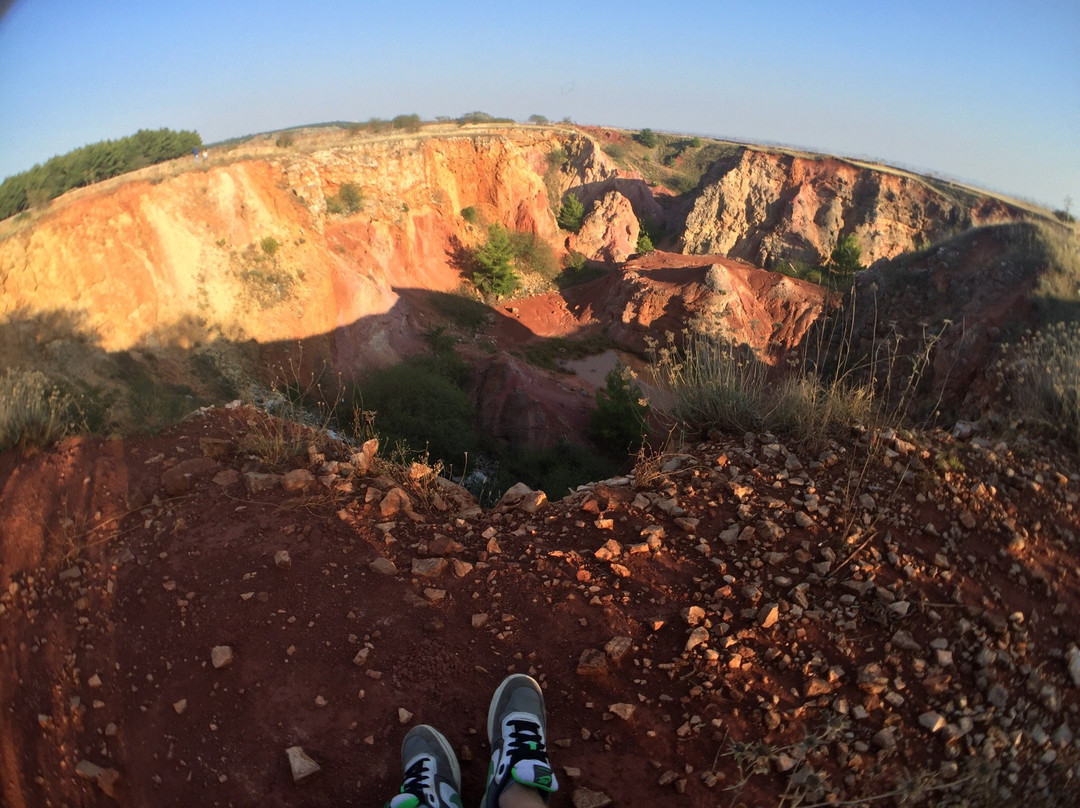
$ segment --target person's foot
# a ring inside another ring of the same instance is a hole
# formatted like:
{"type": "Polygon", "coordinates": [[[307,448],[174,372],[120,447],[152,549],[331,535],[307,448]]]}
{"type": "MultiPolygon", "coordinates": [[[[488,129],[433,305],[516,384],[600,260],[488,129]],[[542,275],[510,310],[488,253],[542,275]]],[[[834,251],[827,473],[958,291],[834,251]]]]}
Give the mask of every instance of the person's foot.
{"type": "Polygon", "coordinates": [[[399,793],[386,804],[387,808],[463,808],[459,794],[461,786],[460,768],[455,753],[446,738],[431,726],[418,724],[408,732],[402,742],[402,764],[404,772],[404,781],[399,793]]]}
{"type": "Polygon", "coordinates": [[[492,750],[492,756],[482,808],[499,808],[499,798],[509,786],[515,783],[534,790],[545,799],[559,787],[548,761],[546,750],[546,720],[543,694],[537,682],[527,675],[513,674],[501,682],[492,699],[488,716],[488,733],[492,750]]]}

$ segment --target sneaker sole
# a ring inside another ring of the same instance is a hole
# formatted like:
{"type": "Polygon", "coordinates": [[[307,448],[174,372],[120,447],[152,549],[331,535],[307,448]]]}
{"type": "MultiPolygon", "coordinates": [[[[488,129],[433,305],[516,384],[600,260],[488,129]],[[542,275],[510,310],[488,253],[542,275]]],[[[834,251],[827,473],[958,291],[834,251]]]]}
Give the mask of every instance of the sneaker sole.
{"type": "Polygon", "coordinates": [[[422,724],[415,728],[425,728],[430,731],[436,743],[450,764],[453,783],[455,790],[460,793],[461,791],[461,777],[460,766],[456,755],[449,742],[442,733],[430,725],[422,724]]]}

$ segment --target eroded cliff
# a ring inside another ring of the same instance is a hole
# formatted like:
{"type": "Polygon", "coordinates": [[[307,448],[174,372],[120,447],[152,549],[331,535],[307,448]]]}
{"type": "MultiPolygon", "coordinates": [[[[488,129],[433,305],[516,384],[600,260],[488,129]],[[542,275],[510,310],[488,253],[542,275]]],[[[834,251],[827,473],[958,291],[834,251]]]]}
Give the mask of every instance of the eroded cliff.
{"type": "Polygon", "coordinates": [[[811,265],[823,264],[842,235],[854,234],[860,246],[864,266],[937,242],[976,225],[1024,219],[1025,211],[1002,200],[893,169],[870,166],[833,158],[744,149],[737,155],[717,162],[707,173],[686,216],[681,244],[685,252],[697,254],[719,253],[771,269],[784,264],[811,265]]]}
{"type": "MultiPolygon", "coordinates": [[[[78,309],[86,328],[106,350],[120,350],[164,340],[181,343],[198,338],[202,328],[263,342],[299,339],[337,332],[352,351],[371,351],[384,362],[396,356],[395,335],[407,311],[395,288],[453,289],[463,281],[459,252],[482,239],[482,229],[462,220],[461,209],[473,206],[485,220],[534,233],[554,244],[557,229],[543,182],[548,154],[561,143],[552,133],[528,132],[513,135],[472,134],[453,137],[392,139],[222,163],[200,170],[182,170],[160,179],[132,179],[115,187],[59,200],[31,227],[18,228],[0,243],[0,318],[28,312],[78,309]],[[353,216],[326,215],[327,199],[351,182],[364,194],[362,209],[353,216]]],[[[337,357],[343,365],[358,364],[347,357],[337,357]]]]}

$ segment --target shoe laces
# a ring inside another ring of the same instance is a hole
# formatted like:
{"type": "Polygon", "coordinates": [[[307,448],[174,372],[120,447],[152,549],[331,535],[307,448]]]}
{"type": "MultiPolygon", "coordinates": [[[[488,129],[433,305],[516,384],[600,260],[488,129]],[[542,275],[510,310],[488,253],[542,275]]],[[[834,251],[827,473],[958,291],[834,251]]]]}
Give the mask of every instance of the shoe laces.
{"type": "Polygon", "coordinates": [[[545,742],[538,723],[533,721],[517,719],[507,722],[510,729],[506,753],[510,761],[511,767],[522,760],[537,760],[547,763],[545,742]]]}
{"type": "Polygon", "coordinates": [[[425,801],[427,782],[430,777],[428,773],[427,765],[430,760],[426,757],[420,757],[404,772],[404,781],[401,787],[400,793],[408,793],[425,801]]]}

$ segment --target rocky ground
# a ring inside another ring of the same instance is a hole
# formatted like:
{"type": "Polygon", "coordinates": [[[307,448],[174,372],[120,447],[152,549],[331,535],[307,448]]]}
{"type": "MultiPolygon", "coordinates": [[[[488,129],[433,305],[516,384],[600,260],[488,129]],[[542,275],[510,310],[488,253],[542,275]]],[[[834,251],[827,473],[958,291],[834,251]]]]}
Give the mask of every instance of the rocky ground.
{"type": "Polygon", "coordinates": [[[288,430],[247,407],[203,411],[160,435],[123,441],[71,440],[50,451],[0,457],[0,709],[0,794],[7,805],[379,805],[399,784],[398,744],[409,726],[423,721],[442,728],[461,757],[466,805],[479,799],[486,769],[485,713],[490,693],[508,671],[528,671],[543,684],[550,709],[550,755],[561,784],[554,806],[874,804],[1070,805],[1080,797],[1080,567],[1077,560],[1079,472],[1075,458],[1040,459],[1025,445],[1009,446],[978,435],[858,436],[820,452],[793,452],[766,434],[719,440],[641,459],[630,475],[589,486],[560,501],[519,489],[491,512],[479,512],[460,491],[416,469],[396,469],[312,433],[302,453],[274,467],[264,460],[291,438],[288,430]]]}

